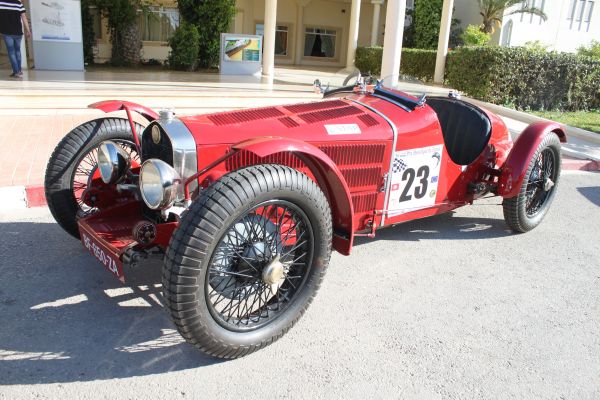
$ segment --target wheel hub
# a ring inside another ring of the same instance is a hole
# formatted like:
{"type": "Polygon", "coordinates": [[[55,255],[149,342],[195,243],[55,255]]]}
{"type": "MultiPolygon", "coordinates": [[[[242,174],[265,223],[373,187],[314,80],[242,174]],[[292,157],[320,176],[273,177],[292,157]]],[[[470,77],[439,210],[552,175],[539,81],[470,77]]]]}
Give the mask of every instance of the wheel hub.
{"type": "Polygon", "coordinates": [[[270,262],[263,270],[262,275],[263,282],[268,285],[275,285],[279,283],[283,280],[285,275],[285,271],[283,263],[280,260],[278,256],[270,262]]]}
{"type": "Polygon", "coordinates": [[[551,190],[554,185],[554,183],[549,177],[545,179],[543,188],[545,189],[543,190],[547,192],[551,190]]]}

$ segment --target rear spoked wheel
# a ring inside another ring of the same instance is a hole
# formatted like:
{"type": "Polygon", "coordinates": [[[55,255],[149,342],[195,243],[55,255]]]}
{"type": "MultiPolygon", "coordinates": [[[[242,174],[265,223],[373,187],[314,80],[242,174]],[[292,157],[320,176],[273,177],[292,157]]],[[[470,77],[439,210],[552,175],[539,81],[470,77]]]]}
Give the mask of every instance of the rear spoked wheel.
{"type": "Polygon", "coordinates": [[[183,216],[167,250],[163,276],[164,295],[173,320],[186,340],[207,353],[221,358],[235,358],[243,356],[274,342],[290,329],[305,311],[316,293],[324,275],[331,251],[331,212],[325,196],[316,184],[306,176],[295,170],[277,165],[261,165],[242,169],[227,175],[205,190],[183,216]]]}
{"type": "Polygon", "coordinates": [[[542,220],[546,214],[554,198],[560,176],[561,164],[560,141],[556,134],[552,133],[544,138],[531,159],[519,193],[515,198],[504,199],[503,204],[504,217],[510,228],[516,232],[526,232],[536,227],[542,220]]]}

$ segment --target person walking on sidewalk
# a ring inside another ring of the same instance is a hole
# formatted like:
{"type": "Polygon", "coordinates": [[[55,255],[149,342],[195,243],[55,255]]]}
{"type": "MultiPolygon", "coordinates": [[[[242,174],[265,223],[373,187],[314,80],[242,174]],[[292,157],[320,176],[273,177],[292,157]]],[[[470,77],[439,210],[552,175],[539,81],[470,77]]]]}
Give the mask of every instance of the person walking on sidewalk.
{"type": "Polygon", "coordinates": [[[31,35],[25,9],[20,0],[0,0],[0,32],[4,39],[13,72],[10,76],[20,78],[23,74],[21,68],[21,43],[24,30],[28,39],[31,35]]]}

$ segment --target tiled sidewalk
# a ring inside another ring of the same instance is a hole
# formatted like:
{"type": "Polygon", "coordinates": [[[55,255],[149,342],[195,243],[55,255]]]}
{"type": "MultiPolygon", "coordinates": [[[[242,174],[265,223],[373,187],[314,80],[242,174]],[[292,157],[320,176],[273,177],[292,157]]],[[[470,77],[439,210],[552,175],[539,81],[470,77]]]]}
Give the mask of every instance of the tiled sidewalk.
{"type": "Polygon", "coordinates": [[[18,185],[29,186],[42,184],[47,162],[55,146],[69,130],[83,122],[99,114],[92,113],[85,115],[43,116],[0,116],[0,126],[4,127],[0,132],[0,171],[4,171],[0,176],[0,187],[18,185]]]}
{"type": "MultiPolygon", "coordinates": [[[[180,115],[281,104],[314,101],[321,97],[314,94],[311,87],[312,80],[317,77],[325,84],[340,85],[344,77],[343,72],[302,70],[291,68],[277,68],[275,82],[266,82],[262,79],[243,77],[222,77],[217,74],[161,73],[104,72],[98,71],[87,73],[29,72],[24,81],[0,80],[0,141],[0,187],[11,186],[39,187],[43,182],[47,162],[56,145],[72,128],[86,121],[105,114],[99,111],[86,108],[88,104],[101,100],[118,98],[139,103],[157,109],[166,106],[173,106],[180,115]]],[[[439,95],[447,94],[448,88],[426,86],[414,83],[403,83],[402,89],[413,93],[422,92],[439,95]]],[[[509,125],[514,133],[520,132],[523,126],[509,125]]],[[[580,164],[572,163],[578,169],[580,164]]]]}

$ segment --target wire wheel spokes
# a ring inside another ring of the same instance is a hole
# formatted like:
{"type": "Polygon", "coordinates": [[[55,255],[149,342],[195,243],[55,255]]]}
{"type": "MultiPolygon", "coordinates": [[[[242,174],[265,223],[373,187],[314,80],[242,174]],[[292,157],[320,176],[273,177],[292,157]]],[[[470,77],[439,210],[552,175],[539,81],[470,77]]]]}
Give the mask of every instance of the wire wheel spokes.
{"type": "Polygon", "coordinates": [[[556,158],[554,152],[550,149],[546,148],[540,153],[532,170],[528,182],[526,192],[526,212],[529,217],[536,215],[540,211],[552,192],[556,179],[556,158]]]}
{"type": "Polygon", "coordinates": [[[220,239],[207,270],[205,289],[207,304],[212,315],[220,324],[230,330],[241,331],[253,330],[268,324],[284,312],[296,298],[304,286],[311,267],[314,245],[312,227],[305,213],[295,204],[282,200],[271,200],[254,207],[234,222],[220,239]]]}
{"type": "MultiPolygon", "coordinates": [[[[78,205],[78,216],[83,217],[91,214],[97,211],[97,208],[85,204],[82,198],[85,190],[90,186],[97,170],[99,144],[82,156],[77,163],[73,174],[72,183],[72,189],[75,200],[78,205]]],[[[133,164],[140,163],[140,158],[134,143],[126,140],[113,140],[129,154],[133,164]]]]}

